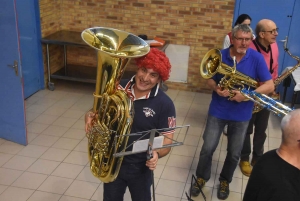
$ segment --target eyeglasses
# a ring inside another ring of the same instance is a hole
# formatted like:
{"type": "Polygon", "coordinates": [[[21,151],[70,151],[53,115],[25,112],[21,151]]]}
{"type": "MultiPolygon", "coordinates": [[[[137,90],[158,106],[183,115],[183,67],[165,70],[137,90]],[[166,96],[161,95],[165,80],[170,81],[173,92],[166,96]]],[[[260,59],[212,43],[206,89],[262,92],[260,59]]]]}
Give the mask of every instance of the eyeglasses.
{"type": "Polygon", "coordinates": [[[279,28],[275,28],[277,29],[274,29],[270,31],[261,31],[264,32],[268,32],[274,35],[274,34],[278,33],[279,28]]]}
{"type": "Polygon", "coordinates": [[[252,38],[238,38],[234,36],[234,38],[240,42],[246,41],[244,42],[250,42],[252,38]]]}

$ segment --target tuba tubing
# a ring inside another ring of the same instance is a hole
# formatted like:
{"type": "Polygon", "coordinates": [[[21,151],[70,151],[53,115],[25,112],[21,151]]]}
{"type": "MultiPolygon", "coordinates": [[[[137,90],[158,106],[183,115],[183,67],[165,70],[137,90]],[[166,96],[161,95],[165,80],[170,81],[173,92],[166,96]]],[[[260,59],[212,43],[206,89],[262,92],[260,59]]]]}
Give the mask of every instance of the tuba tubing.
{"type": "Polygon", "coordinates": [[[201,62],[200,67],[200,72],[201,76],[205,79],[208,79],[212,77],[217,73],[219,73],[225,75],[225,77],[230,77],[236,82],[235,84],[242,86],[247,85],[247,86],[256,88],[259,86],[258,85],[257,81],[246,75],[237,71],[236,70],[235,66],[231,67],[221,62],[222,61],[222,57],[221,53],[219,49],[210,49],[204,56],[201,62]]]}
{"type": "Polygon", "coordinates": [[[93,110],[96,114],[92,122],[92,126],[86,134],[88,141],[88,152],[90,164],[90,169],[93,175],[106,184],[115,180],[119,172],[122,163],[123,157],[114,157],[114,154],[124,151],[127,145],[128,135],[130,132],[134,114],[133,103],[124,90],[118,89],[118,86],[123,75],[126,67],[131,58],[136,58],[146,55],[150,50],[149,45],[142,39],[130,33],[115,29],[103,27],[95,27],[84,30],[81,34],[82,39],[91,47],[97,50],[97,66],[96,83],[94,97],[93,110]]]}

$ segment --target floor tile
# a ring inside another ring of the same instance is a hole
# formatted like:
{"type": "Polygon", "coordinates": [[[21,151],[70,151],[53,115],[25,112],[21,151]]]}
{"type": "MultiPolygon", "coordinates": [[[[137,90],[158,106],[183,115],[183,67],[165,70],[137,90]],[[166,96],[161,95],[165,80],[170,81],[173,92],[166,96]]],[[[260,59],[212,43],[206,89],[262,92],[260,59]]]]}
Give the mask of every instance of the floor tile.
{"type": "Polygon", "coordinates": [[[63,115],[62,113],[62,117],[71,118],[79,119],[81,116],[85,114],[85,112],[80,110],[67,110],[63,115]]]}
{"type": "Polygon", "coordinates": [[[9,186],[1,185],[0,186],[0,194],[5,191],[8,187],[9,186]]]}
{"type": "Polygon", "coordinates": [[[10,169],[0,168],[0,184],[3,185],[10,185],[24,172],[22,171],[10,169]]]}
{"type": "Polygon", "coordinates": [[[9,161],[2,166],[2,167],[11,169],[20,170],[24,171],[25,170],[38,159],[34,158],[21,156],[17,156],[17,155],[13,157],[9,160],[9,161]]]}
{"type": "Polygon", "coordinates": [[[30,144],[35,145],[50,147],[51,146],[59,139],[59,137],[44,135],[41,135],[37,136],[34,140],[33,139],[31,143],[30,141],[30,144]]]}
{"type": "Polygon", "coordinates": [[[49,147],[34,145],[30,144],[25,147],[19,152],[18,151],[18,155],[23,156],[31,157],[35,158],[39,158],[48,148],[49,147]]]}
{"type": "Polygon", "coordinates": [[[79,144],[80,140],[73,139],[67,138],[63,138],[63,137],[59,139],[51,146],[54,148],[65,149],[72,150],[79,144]]]}
{"type": "Polygon", "coordinates": [[[87,181],[87,182],[98,183],[100,184],[101,183],[100,179],[99,179],[93,175],[90,169],[90,167],[84,167],[84,168],[77,177],[76,180],[87,181]]]}
{"type": "Polygon", "coordinates": [[[12,158],[14,155],[10,154],[2,153],[0,153],[0,167],[12,158]]]}
{"type": "Polygon", "coordinates": [[[49,124],[49,125],[53,123],[58,117],[58,116],[49,115],[45,114],[42,114],[40,115],[36,118],[33,120],[33,122],[38,123],[45,124],[49,124]]]}
{"type": "Polygon", "coordinates": [[[70,128],[77,120],[78,119],[63,117],[59,117],[58,119],[54,121],[53,125],[66,127],[70,128]]]}
{"type": "Polygon", "coordinates": [[[59,201],[61,196],[62,195],[56,194],[45,192],[39,191],[35,191],[32,195],[27,201],[59,201]]]}
{"type": "Polygon", "coordinates": [[[86,199],[90,199],[93,195],[97,189],[99,185],[100,184],[88,182],[75,180],[68,189],[65,194],[65,195],[77,197],[86,199]]]}
{"type": "Polygon", "coordinates": [[[81,140],[86,137],[86,134],[84,130],[81,129],[77,129],[71,128],[69,129],[68,129],[64,135],[62,137],[74,139],[81,140]]]}
{"type": "Polygon", "coordinates": [[[49,175],[55,170],[60,163],[61,162],[47,160],[41,159],[39,159],[33,163],[27,170],[29,172],[39,173],[49,175]]]}
{"type": "Polygon", "coordinates": [[[177,167],[186,169],[190,169],[193,159],[193,157],[184,156],[174,155],[170,155],[169,159],[166,165],[169,166],[177,167]]]}
{"type": "Polygon", "coordinates": [[[187,156],[192,156],[192,158],[195,154],[197,147],[193,146],[189,146],[184,144],[185,145],[178,146],[173,148],[172,150],[172,154],[176,155],[187,156]]]}
{"type": "Polygon", "coordinates": [[[32,122],[28,124],[27,127],[27,132],[30,132],[39,134],[45,130],[49,125],[48,124],[44,124],[33,122],[32,122]]]}
{"type": "Polygon", "coordinates": [[[63,136],[68,130],[69,128],[61,126],[50,125],[50,126],[45,129],[41,134],[46,135],[54,136],[59,137],[63,136]]]}
{"type": "Polygon", "coordinates": [[[8,187],[0,196],[0,200],[7,201],[27,201],[29,197],[33,194],[34,190],[20,188],[14,187],[8,187]]]}
{"type": "Polygon", "coordinates": [[[66,196],[62,196],[60,200],[58,201],[90,201],[88,199],[76,198],[77,197],[66,196]]]}
{"type": "Polygon", "coordinates": [[[74,179],[77,177],[84,167],[84,166],[72,164],[65,163],[61,163],[52,173],[51,175],[59,177],[63,177],[67,178],[74,179]]]}
{"type": "Polygon", "coordinates": [[[60,116],[68,110],[65,108],[60,107],[56,105],[53,106],[49,107],[43,114],[53,115],[58,116],[60,116]]]}
{"type": "Polygon", "coordinates": [[[176,167],[166,166],[160,178],[168,180],[182,182],[186,182],[189,173],[189,169],[178,168],[176,167]]]}
{"type": "Polygon", "coordinates": [[[70,152],[70,150],[58,149],[54,148],[50,148],[39,158],[49,160],[58,161],[60,162],[64,160],[70,152]]]}
{"type": "Polygon", "coordinates": [[[169,196],[180,198],[181,198],[184,190],[185,184],[186,183],[181,182],[173,181],[162,179],[160,179],[157,186],[156,191],[157,194],[169,196]]]}
{"type": "Polygon", "coordinates": [[[32,189],[34,190],[38,188],[44,181],[47,177],[47,175],[34,173],[26,172],[24,172],[12,185],[12,186],[21,188],[32,189]]]}
{"type": "Polygon", "coordinates": [[[88,156],[87,154],[83,152],[73,151],[64,159],[65,164],[66,163],[68,163],[82,165],[86,165],[88,162],[89,161],[88,156]]]}
{"type": "Polygon", "coordinates": [[[72,179],[65,178],[53,176],[49,176],[42,184],[38,189],[38,190],[53,193],[60,194],[64,194],[65,190],[66,191],[73,181],[72,179]]]}
{"type": "Polygon", "coordinates": [[[12,142],[6,141],[0,145],[0,153],[15,154],[16,154],[25,147],[22,145],[17,144],[12,142]]]}

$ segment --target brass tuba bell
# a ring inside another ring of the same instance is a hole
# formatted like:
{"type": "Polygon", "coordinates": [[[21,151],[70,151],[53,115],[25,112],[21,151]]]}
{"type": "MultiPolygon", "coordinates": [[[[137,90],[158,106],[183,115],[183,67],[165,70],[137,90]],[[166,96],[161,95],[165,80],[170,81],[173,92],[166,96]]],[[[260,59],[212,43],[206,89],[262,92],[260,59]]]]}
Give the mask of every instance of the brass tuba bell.
{"type": "Polygon", "coordinates": [[[200,72],[201,76],[205,79],[208,79],[212,77],[217,73],[219,73],[225,75],[224,77],[219,84],[221,88],[222,87],[230,90],[231,89],[236,87],[237,86],[242,89],[243,88],[249,86],[247,87],[252,87],[256,88],[258,85],[257,81],[248,76],[237,71],[235,65],[231,67],[221,62],[222,61],[222,57],[221,53],[219,49],[211,49],[206,53],[201,62],[200,67],[200,72]]]}
{"type": "Polygon", "coordinates": [[[96,85],[94,95],[94,99],[93,110],[96,114],[92,122],[92,126],[87,133],[88,143],[88,152],[90,164],[90,168],[93,175],[106,184],[115,180],[119,172],[123,157],[114,157],[113,154],[123,151],[126,147],[128,139],[128,135],[130,132],[134,113],[133,108],[133,103],[124,91],[117,88],[123,75],[126,66],[131,58],[136,58],[146,55],[150,50],[149,45],[142,39],[132,34],[115,29],[102,27],[95,27],[84,30],[81,34],[82,38],[88,45],[97,50],[97,70],[96,85]]]}

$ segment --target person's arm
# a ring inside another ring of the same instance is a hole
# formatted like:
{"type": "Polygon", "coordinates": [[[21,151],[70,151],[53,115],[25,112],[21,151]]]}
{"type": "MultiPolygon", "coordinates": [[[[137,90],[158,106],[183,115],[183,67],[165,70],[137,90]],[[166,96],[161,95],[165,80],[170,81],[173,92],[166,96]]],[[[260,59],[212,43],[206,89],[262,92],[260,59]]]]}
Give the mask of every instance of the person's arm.
{"type": "MultiPolygon", "coordinates": [[[[161,158],[165,156],[170,152],[171,148],[172,147],[166,147],[168,148],[164,148],[155,150],[153,151],[156,152],[158,154],[158,158],[161,158]]],[[[172,132],[171,134],[167,134],[165,138],[164,136],[163,145],[172,144],[173,142],[173,135],[174,135],[172,132]]]]}
{"type": "MultiPolygon", "coordinates": [[[[274,83],[272,79],[269,80],[263,83],[257,88],[256,87],[255,91],[262,94],[268,94],[274,91],[274,83]]],[[[240,91],[236,90],[232,90],[232,91],[235,95],[229,100],[240,102],[247,100],[247,99],[240,91]]]]}
{"type": "Polygon", "coordinates": [[[255,91],[262,94],[268,94],[273,92],[275,88],[274,83],[272,79],[269,80],[263,83],[257,88],[256,87],[255,91]]]}

